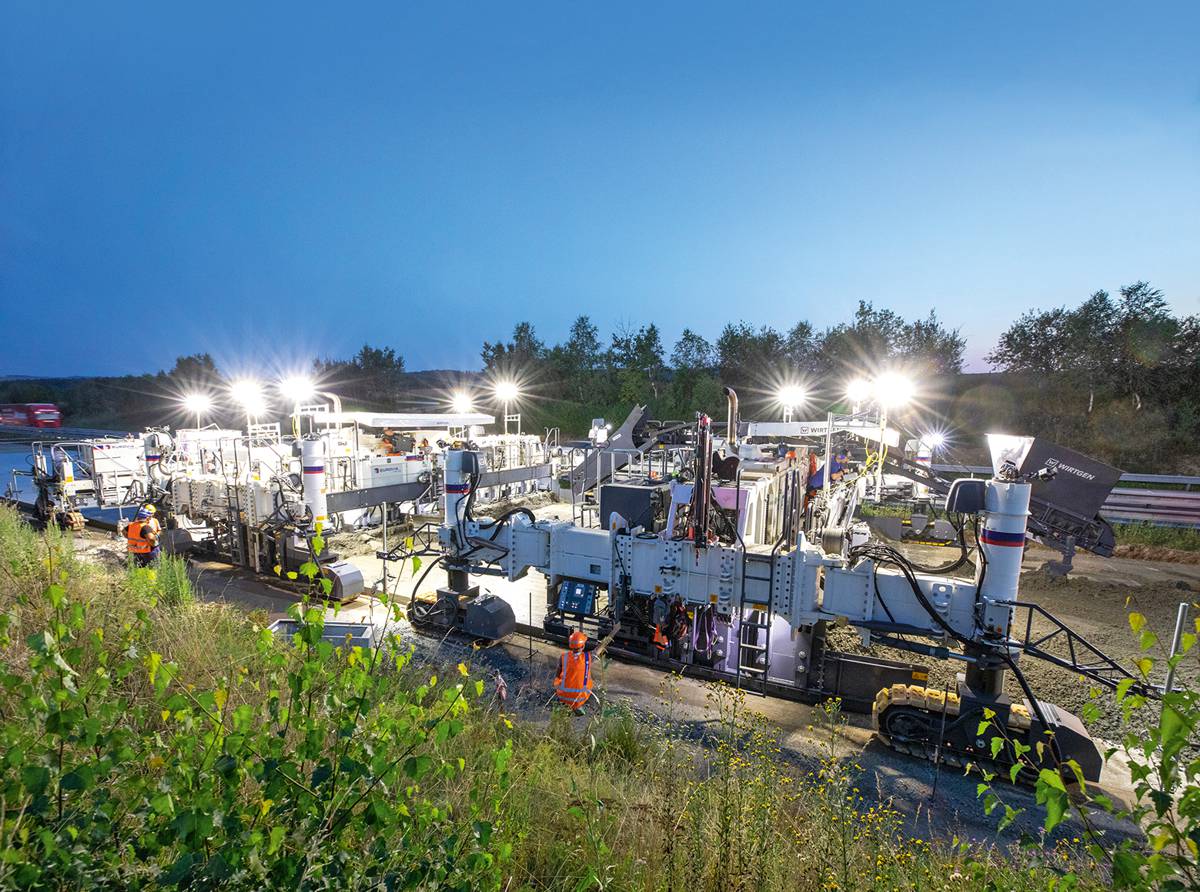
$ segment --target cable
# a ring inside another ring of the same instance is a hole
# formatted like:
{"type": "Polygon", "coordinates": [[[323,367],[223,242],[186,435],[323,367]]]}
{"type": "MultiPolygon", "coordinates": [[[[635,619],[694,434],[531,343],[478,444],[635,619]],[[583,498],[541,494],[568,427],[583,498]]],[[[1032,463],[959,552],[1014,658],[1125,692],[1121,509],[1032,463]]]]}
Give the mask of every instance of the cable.
{"type": "Polygon", "coordinates": [[[982,592],[987,570],[988,562],[985,551],[982,547],[982,543],[980,537],[980,522],[978,517],[975,517],[973,525],[973,530],[976,542],[976,547],[980,562],[978,582],[976,583],[978,591],[982,592]]]}
{"type": "MultiPolygon", "coordinates": [[[[918,601],[937,625],[953,638],[964,644],[976,643],[956,631],[945,621],[928,600],[921,590],[907,560],[892,548],[883,547],[856,549],[855,554],[860,552],[873,557],[880,563],[894,563],[910,583],[918,601]]],[[[1011,670],[1044,730],[1050,731],[1050,725],[1026,678],[1006,648],[992,646],[990,650],[1000,658],[1011,670]]],[[[1050,745],[1057,764],[1061,765],[1062,758],[1056,741],[1051,733],[1050,745]]],[[[984,569],[986,572],[986,557],[981,546],[979,550],[984,569]]],[[[978,589],[982,589],[982,574],[978,589]]]]}
{"type": "Polygon", "coordinates": [[[410,596],[408,607],[410,612],[414,612],[415,598],[418,590],[421,584],[432,569],[442,560],[442,556],[438,556],[431,561],[428,566],[414,584],[410,596]]]}
{"type": "Polygon", "coordinates": [[[910,566],[917,571],[934,575],[942,575],[953,573],[969,561],[969,552],[965,537],[965,519],[958,515],[962,521],[958,526],[951,522],[958,534],[958,539],[960,546],[960,555],[956,560],[940,567],[928,567],[909,560],[910,566]]]}
{"type": "Polygon", "coordinates": [[[878,583],[878,575],[874,572],[872,576],[874,587],[874,593],[876,598],[891,622],[895,625],[896,621],[895,618],[881,594],[878,583]]]}
{"type": "Polygon", "coordinates": [[[963,644],[973,643],[970,639],[956,631],[937,611],[921,589],[910,561],[897,551],[889,546],[876,544],[858,547],[850,552],[851,557],[865,556],[874,560],[878,563],[891,564],[897,567],[909,583],[917,600],[936,625],[948,635],[963,644]]]}

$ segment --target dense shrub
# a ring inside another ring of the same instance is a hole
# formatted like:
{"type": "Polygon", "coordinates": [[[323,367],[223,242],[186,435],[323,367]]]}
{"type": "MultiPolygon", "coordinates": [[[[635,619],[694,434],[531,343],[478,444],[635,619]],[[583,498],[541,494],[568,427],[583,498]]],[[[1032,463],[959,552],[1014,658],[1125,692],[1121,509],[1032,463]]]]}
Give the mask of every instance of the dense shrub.
{"type": "MultiPolygon", "coordinates": [[[[490,750],[464,750],[458,743],[482,684],[469,682],[465,665],[448,680],[418,677],[399,648],[369,651],[336,647],[322,639],[324,609],[302,605],[293,612],[301,623],[292,643],[284,646],[228,609],[190,605],[172,568],[137,570],[118,582],[114,612],[72,579],[69,541],[53,532],[35,546],[47,556],[36,563],[10,540],[2,543],[8,559],[0,637],[5,659],[0,737],[0,885],[28,888],[131,888],[174,886],[193,888],[297,888],[396,887],[493,888],[498,884],[500,845],[493,830],[511,751],[503,741],[490,750]],[[180,652],[208,651],[199,670],[161,650],[165,642],[180,652]],[[198,641],[180,641],[181,629],[200,637],[198,641]]],[[[9,519],[2,530],[25,548],[35,544],[9,519]]]]}

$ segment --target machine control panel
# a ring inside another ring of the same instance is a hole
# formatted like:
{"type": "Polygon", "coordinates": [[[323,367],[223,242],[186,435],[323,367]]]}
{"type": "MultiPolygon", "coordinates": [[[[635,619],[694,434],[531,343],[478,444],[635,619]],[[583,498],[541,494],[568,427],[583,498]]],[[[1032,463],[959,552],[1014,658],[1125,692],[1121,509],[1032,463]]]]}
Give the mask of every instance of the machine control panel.
{"type": "Polygon", "coordinates": [[[562,581],[559,586],[557,608],[560,612],[574,614],[590,614],[594,612],[598,588],[596,584],[583,581],[567,579],[562,581]]]}

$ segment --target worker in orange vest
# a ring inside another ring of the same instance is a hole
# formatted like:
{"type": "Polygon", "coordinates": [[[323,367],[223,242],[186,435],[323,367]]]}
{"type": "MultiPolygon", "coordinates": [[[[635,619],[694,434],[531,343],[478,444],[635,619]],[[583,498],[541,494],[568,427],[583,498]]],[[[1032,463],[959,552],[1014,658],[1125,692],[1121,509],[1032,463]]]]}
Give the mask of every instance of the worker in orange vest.
{"type": "Polygon", "coordinates": [[[159,556],[159,537],[162,529],[156,516],[157,510],[153,504],[147,503],[139,509],[133,521],[126,527],[125,534],[127,541],[127,551],[139,566],[147,566],[159,556]]]}
{"type": "Polygon", "coordinates": [[[561,656],[558,672],[554,680],[555,692],[560,702],[572,710],[579,711],[592,696],[591,654],[587,649],[588,641],[586,634],[578,630],[571,633],[568,640],[569,650],[561,656]]]}

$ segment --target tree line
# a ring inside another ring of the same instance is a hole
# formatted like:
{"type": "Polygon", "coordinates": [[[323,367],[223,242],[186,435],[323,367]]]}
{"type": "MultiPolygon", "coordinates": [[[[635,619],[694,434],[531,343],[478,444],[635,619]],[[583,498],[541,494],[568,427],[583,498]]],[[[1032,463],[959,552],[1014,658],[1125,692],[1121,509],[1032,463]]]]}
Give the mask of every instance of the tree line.
{"type": "Polygon", "coordinates": [[[1027,312],[1006,329],[987,359],[994,368],[1006,372],[1010,396],[993,392],[980,395],[981,415],[1023,428],[1114,462],[1128,470],[1159,469],[1181,473],[1200,473],[1196,444],[1200,431],[1200,317],[1173,314],[1162,291],[1141,280],[1120,289],[1115,296],[1100,289],[1075,306],[1027,312]],[[1017,404],[1011,394],[1021,395],[1017,404]]]}
{"type": "Polygon", "coordinates": [[[843,389],[849,378],[897,369],[914,380],[919,397],[907,413],[895,413],[902,423],[947,431],[961,447],[961,458],[983,463],[982,435],[990,430],[1039,435],[1134,471],[1200,472],[1200,317],[1173,313],[1162,291],[1141,280],[1112,293],[1097,290],[1078,304],[1028,312],[1007,326],[986,358],[994,372],[963,373],[964,338],[940,322],[935,312],[912,320],[860,301],[850,321],[818,331],[803,319],[785,331],[740,321],[727,323],[714,341],[686,328],[668,351],[657,325],[619,326],[605,341],[588,315],[577,317],[563,342],[547,346],[529,321],[517,323],[509,340],[485,341],[480,355],[489,380],[515,379],[530,396],[523,409],[537,423],[575,433],[586,429],[590,418],[603,415],[616,423],[634,403],[646,403],[655,417],[688,419],[697,411],[724,416],[723,384],[737,389],[747,417],[778,417],[777,391],[792,383],[806,388],[813,398],[804,411],[816,416],[844,406],[843,389]]]}
{"type": "MultiPolygon", "coordinates": [[[[339,393],[348,408],[441,410],[451,389],[473,390],[479,409],[493,411],[487,387],[504,379],[518,382],[523,394],[518,406],[528,431],[557,426],[567,436],[583,434],[595,416],[618,423],[634,404],[646,404],[655,418],[687,420],[700,410],[722,418],[726,384],[738,390],[745,417],[778,417],[777,393],[783,386],[798,385],[809,390],[813,401],[801,411],[816,415],[840,406],[844,384],[852,377],[897,368],[916,381],[919,398],[907,420],[913,425],[945,429],[964,446],[975,447],[991,429],[1040,435],[1134,471],[1200,472],[1200,317],[1173,314],[1162,291],[1141,280],[1111,293],[1099,290],[1075,304],[1028,312],[1008,325],[987,357],[995,374],[963,373],[964,339],[957,329],[947,328],[933,312],[911,320],[861,301],[849,321],[820,330],[802,319],[785,330],[738,321],[726,323],[713,341],[689,327],[669,346],[656,323],[619,326],[604,337],[589,316],[579,315],[561,343],[546,344],[530,321],[517,322],[509,337],[481,345],[482,376],[469,371],[443,381],[407,371],[403,357],[394,347],[365,345],[349,359],[318,359],[311,370],[324,388],[339,393]]],[[[152,374],[91,378],[0,381],[0,402],[57,402],[72,425],[121,428],[164,423],[163,403],[195,390],[223,393],[229,382],[210,355],[201,353],[178,358],[171,369],[152,374]]],[[[180,409],[174,423],[187,421],[180,409]]]]}
{"type": "Polygon", "coordinates": [[[816,399],[836,399],[841,393],[823,392],[835,378],[840,388],[848,375],[900,367],[913,377],[953,376],[961,372],[965,342],[958,330],[945,328],[933,310],[924,318],[908,321],[891,311],[860,301],[851,321],[819,331],[803,320],[784,331],[743,321],[727,323],[714,342],[687,327],[668,351],[657,324],[621,325],[603,342],[597,325],[585,314],[574,320],[564,342],[549,347],[538,337],[532,322],[518,322],[508,340],[485,341],[480,352],[486,376],[492,380],[512,379],[538,400],[530,400],[533,409],[541,399],[557,404],[550,416],[572,432],[587,428],[587,418],[607,413],[622,414],[634,403],[646,404],[659,418],[690,418],[696,410],[719,414],[724,403],[723,386],[734,387],[749,411],[762,411],[775,401],[780,388],[791,385],[814,389],[816,399]]]}
{"type": "MultiPolygon", "coordinates": [[[[204,420],[240,426],[243,422],[242,410],[230,403],[227,394],[235,376],[219,368],[210,353],[199,353],[178,357],[171,368],[148,374],[92,377],[0,380],[0,403],[50,402],[59,405],[68,426],[131,430],[168,423],[174,426],[194,425],[194,417],[185,411],[181,402],[187,394],[200,393],[213,397],[214,407],[203,415],[204,420]]],[[[405,393],[407,382],[404,359],[394,348],[365,345],[349,359],[317,359],[310,372],[323,389],[337,392],[348,408],[359,407],[375,409],[395,408],[405,393]]],[[[269,388],[274,382],[266,379],[262,383],[269,388]]]]}

